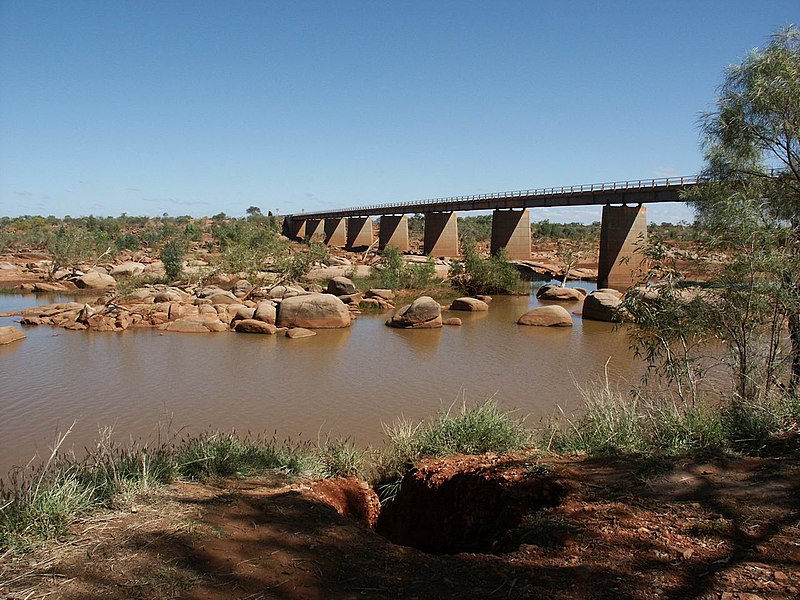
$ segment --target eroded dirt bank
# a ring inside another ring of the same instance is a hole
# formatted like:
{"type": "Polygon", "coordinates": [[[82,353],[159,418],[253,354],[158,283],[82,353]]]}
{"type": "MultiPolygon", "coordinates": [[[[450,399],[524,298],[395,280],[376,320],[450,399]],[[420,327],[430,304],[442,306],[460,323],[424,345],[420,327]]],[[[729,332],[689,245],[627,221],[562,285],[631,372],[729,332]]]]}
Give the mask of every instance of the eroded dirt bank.
{"type": "Polygon", "coordinates": [[[5,559],[0,572],[0,597],[5,598],[333,598],[710,598],[732,600],[800,597],[800,465],[797,458],[717,458],[675,462],[638,459],[567,459],[487,456],[479,459],[459,457],[423,463],[412,476],[440,488],[462,479],[453,511],[485,524],[485,506],[470,503],[470,488],[486,503],[502,487],[511,502],[496,501],[493,512],[514,508],[515,519],[498,519],[485,553],[432,554],[391,542],[370,527],[378,517],[373,492],[358,480],[329,480],[322,483],[290,482],[280,477],[215,484],[178,483],[145,501],[131,502],[76,527],[73,540],[55,545],[20,563],[5,559]],[[484,487],[476,481],[495,482],[499,488],[484,487]]]}

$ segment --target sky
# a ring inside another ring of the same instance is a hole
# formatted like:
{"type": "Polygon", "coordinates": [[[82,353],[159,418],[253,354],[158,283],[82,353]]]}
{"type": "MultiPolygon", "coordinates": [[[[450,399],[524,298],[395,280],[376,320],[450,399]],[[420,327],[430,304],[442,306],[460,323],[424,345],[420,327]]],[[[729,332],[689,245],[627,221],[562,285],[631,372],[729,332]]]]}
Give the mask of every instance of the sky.
{"type": "MultiPolygon", "coordinates": [[[[0,0],[0,216],[40,215],[243,215],[249,206],[281,214],[431,198],[600,182],[694,174],[704,166],[697,119],[711,109],[727,66],[739,62],[750,49],[763,45],[777,28],[800,20],[798,1],[509,1],[364,1],[0,0]]],[[[534,209],[532,220],[592,222],[599,219],[599,207],[534,209]]],[[[692,221],[692,212],[682,204],[649,206],[649,221],[692,221]]]]}

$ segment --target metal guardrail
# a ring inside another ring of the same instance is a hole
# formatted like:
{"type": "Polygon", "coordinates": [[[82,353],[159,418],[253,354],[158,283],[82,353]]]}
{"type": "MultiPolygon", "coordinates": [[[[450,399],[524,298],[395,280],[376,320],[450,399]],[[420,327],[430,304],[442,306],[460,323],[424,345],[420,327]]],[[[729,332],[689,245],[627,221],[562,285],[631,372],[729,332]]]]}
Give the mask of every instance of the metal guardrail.
{"type": "Polygon", "coordinates": [[[361,211],[372,211],[384,209],[396,212],[404,207],[426,205],[442,203],[465,203],[486,200],[495,200],[519,198],[532,198],[546,196],[586,195],[614,191],[680,188],[697,184],[701,178],[697,175],[687,176],[656,178],[564,186],[461,196],[436,198],[406,202],[367,205],[334,210],[318,211],[288,215],[288,217],[301,216],[305,218],[312,218],[318,215],[328,215],[334,213],[351,213],[361,211]]]}

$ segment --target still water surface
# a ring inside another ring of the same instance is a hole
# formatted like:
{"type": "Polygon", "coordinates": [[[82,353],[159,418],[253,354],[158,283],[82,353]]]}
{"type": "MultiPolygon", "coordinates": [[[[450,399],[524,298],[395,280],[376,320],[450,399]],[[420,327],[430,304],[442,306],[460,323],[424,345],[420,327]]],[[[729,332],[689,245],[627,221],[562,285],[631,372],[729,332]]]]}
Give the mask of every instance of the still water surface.
{"type": "MultiPolygon", "coordinates": [[[[112,426],[118,439],[154,437],[159,422],[187,432],[211,429],[275,433],[279,436],[315,440],[320,436],[348,436],[363,445],[382,442],[382,424],[397,417],[424,418],[464,397],[470,403],[493,397],[507,409],[518,409],[532,425],[561,406],[569,411],[580,406],[576,386],[601,379],[608,359],[610,375],[624,387],[638,379],[644,367],[632,357],[624,331],[614,331],[611,324],[583,320],[575,315],[573,328],[541,328],[516,326],[517,317],[540,303],[533,297],[496,297],[488,313],[451,313],[461,318],[464,326],[433,330],[403,331],[384,326],[387,315],[363,315],[347,330],[319,330],[316,337],[294,341],[282,336],[234,334],[178,334],[139,329],[122,333],[76,332],[44,326],[26,329],[27,340],[0,348],[0,473],[29,460],[37,451],[47,455],[56,435],[76,423],[65,447],[82,448],[97,439],[98,428],[112,426]]],[[[0,313],[54,300],[28,296],[0,296],[0,313]]],[[[0,318],[0,325],[14,325],[12,318],[0,318]]]]}

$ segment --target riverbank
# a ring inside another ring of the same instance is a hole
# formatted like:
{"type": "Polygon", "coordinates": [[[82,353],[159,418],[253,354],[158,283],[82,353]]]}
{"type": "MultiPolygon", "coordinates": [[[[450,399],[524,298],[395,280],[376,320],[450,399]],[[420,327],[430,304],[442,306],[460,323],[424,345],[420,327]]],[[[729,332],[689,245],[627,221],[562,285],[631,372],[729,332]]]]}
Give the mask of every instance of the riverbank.
{"type": "MultiPolygon", "coordinates": [[[[55,543],[21,560],[2,559],[0,590],[4,598],[387,598],[680,598],[783,599],[796,596],[800,587],[800,558],[796,484],[800,470],[797,460],[713,456],[658,465],[642,458],[528,457],[509,457],[495,467],[497,474],[539,465],[566,490],[556,505],[528,515],[509,531],[495,552],[437,555],[394,544],[363,522],[364,486],[355,480],[293,481],[279,474],[245,480],[227,479],[211,483],[181,482],[73,525],[67,542],[55,543]]],[[[472,472],[496,457],[449,460],[450,465],[472,461],[472,472]]],[[[444,470],[442,460],[419,466],[444,470]]]]}
{"type": "MultiPolygon", "coordinates": [[[[340,439],[315,445],[278,443],[270,439],[211,434],[153,447],[99,445],[89,463],[52,465],[17,489],[42,497],[21,514],[32,528],[65,517],[55,541],[8,548],[0,560],[0,590],[6,597],[109,598],[247,598],[419,598],[501,597],[596,598],[788,598],[800,590],[800,456],[796,426],[773,432],[762,440],[759,456],[738,454],[730,449],[740,435],[730,428],[719,441],[695,434],[694,441],[664,445],[669,425],[640,427],[635,444],[629,427],[621,423],[606,436],[611,445],[595,444],[579,454],[552,451],[588,442],[596,428],[589,410],[581,421],[553,423],[549,429],[533,431],[490,401],[479,406],[452,408],[421,424],[401,419],[386,427],[386,444],[367,453],[340,439]],[[96,496],[72,516],[51,511],[68,493],[83,499],[87,488],[96,496]]],[[[713,417],[698,425],[696,415],[685,415],[697,434],[710,431],[713,417]]],[[[637,421],[646,422],[654,415],[643,411],[637,421]]],[[[610,422],[620,415],[605,406],[610,422]]]]}

